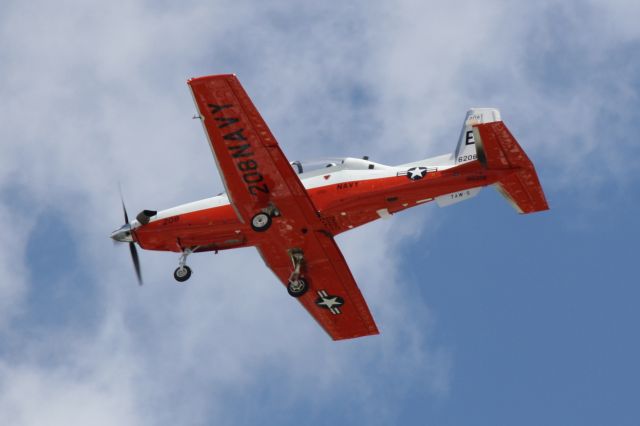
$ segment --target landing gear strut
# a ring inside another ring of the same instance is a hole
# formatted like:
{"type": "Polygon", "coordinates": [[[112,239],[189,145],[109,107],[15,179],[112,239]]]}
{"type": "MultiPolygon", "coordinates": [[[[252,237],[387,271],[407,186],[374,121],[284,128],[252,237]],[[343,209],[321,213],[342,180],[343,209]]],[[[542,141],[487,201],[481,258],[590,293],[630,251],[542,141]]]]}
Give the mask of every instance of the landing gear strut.
{"type": "Polygon", "coordinates": [[[298,298],[305,294],[309,287],[307,281],[301,275],[301,269],[304,263],[304,257],[301,249],[292,249],[288,251],[293,264],[293,270],[289,278],[287,289],[289,294],[293,297],[298,298]]]}
{"type": "Polygon", "coordinates": [[[198,247],[194,247],[193,249],[189,248],[184,249],[179,259],[179,266],[174,272],[174,278],[179,282],[185,282],[191,277],[192,271],[190,267],[186,265],[186,261],[188,256],[194,252],[198,247]]]}

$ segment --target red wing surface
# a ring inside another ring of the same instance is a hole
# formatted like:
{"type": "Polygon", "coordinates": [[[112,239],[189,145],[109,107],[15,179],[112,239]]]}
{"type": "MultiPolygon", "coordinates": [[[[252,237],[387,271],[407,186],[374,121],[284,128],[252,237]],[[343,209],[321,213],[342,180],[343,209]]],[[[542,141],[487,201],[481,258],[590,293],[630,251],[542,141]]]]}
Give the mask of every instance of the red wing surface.
{"type": "Polygon", "coordinates": [[[378,333],[375,323],[351,273],[339,249],[319,218],[316,208],[298,177],[279,147],[274,137],[236,77],[231,74],[190,79],[188,83],[190,87],[230,200],[242,222],[249,223],[254,215],[264,209],[276,208],[279,213],[268,230],[258,239],[257,246],[265,262],[286,286],[293,267],[289,252],[294,249],[302,251],[304,256],[302,275],[311,287],[299,300],[333,339],[345,339],[378,333]]]}
{"type": "MultiPolygon", "coordinates": [[[[321,231],[307,234],[306,240],[302,247],[305,257],[305,263],[303,269],[303,276],[308,280],[310,288],[303,296],[298,299],[330,336],[335,340],[354,338],[378,333],[375,322],[342,254],[332,237],[321,231]]],[[[287,284],[292,268],[292,263],[283,245],[266,242],[259,245],[258,248],[265,262],[273,271],[283,284],[287,284]]]]}
{"type": "Polygon", "coordinates": [[[237,78],[233,75],[219,75],[195,78],[188,81],[228,195],[241,220],[246,223],[259,211],[277,201],[280,211],[291,210],[289,216],[295,211],[295,217],[308,220],[316,215],[314,207],[297,175],[280,149],[274,137],[237,78]]]}

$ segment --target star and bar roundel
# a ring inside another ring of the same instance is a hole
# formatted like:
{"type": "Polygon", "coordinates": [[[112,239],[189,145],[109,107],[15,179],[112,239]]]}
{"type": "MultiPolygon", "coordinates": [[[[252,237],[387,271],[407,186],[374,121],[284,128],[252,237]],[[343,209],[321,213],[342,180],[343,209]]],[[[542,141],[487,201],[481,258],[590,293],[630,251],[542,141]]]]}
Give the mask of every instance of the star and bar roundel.
{"type": "Polygon", "coordinates": [[[419,167],[414,167],[410,168],[405,172],[399,172],[398,175],[403,175],[407,176],[408,179],[415,181],[415,180],[419,180],[425,177],[428,171],[428,167],[417,166],[419,167]]]}
{"type": "Polygon", "coordinates": [[[330,295],[324,290],[317,291],[318,297],[315,302],[316,305],[322,308],[328,309],[332,314],[336,315],[341,313],[340,308],[344,303],[343,297],[330,295]]]}

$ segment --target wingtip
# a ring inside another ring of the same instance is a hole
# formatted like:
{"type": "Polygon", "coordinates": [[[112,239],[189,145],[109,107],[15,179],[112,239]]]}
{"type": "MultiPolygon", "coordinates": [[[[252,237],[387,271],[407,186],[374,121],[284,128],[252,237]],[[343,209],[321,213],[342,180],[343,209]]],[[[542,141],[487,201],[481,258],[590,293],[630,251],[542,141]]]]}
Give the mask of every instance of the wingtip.
{"type": "Polygon", "coordinates": [[[234,73],[229,73],[225,74],[220,74],[208,75],[196,77],[191,77],[187,79],[187,84],[190,85],[195,82],[216,79],[222,79],[231,77],[235,79],[237,79],[237,75],[234,73]]]}

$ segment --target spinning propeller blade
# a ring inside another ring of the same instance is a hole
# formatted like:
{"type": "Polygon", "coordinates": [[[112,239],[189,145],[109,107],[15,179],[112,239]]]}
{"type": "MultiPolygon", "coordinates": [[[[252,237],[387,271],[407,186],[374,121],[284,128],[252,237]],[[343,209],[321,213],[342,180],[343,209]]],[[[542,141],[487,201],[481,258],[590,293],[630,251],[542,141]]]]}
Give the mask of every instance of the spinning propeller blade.
{"type": "Polygon", "coordinates": [[[142,280],[140,263],[135,242],[133,242],[131,234],[131,229],[129,221],[128,215],[124,201],[121,191],[120,192],[122,205],[125,223],[120,229],[111,234],[111,238],[115,241],[128,242],[131,256],[134,267],[139,285],[143,285],[143,280],[142,280]]]}
{"type": "Polygon", "coordinates": [[[131,255],[135,270],[139,286],[143,285],[139,260],[135,243],[131,242],[129,245],[131,255]]]}
{"type": "Polygon", "coordinates": [[[127,224],[129,224],[129,221],[127,211],[121,194],[121,199],[123,210],[125,222],[127,224]]]}

